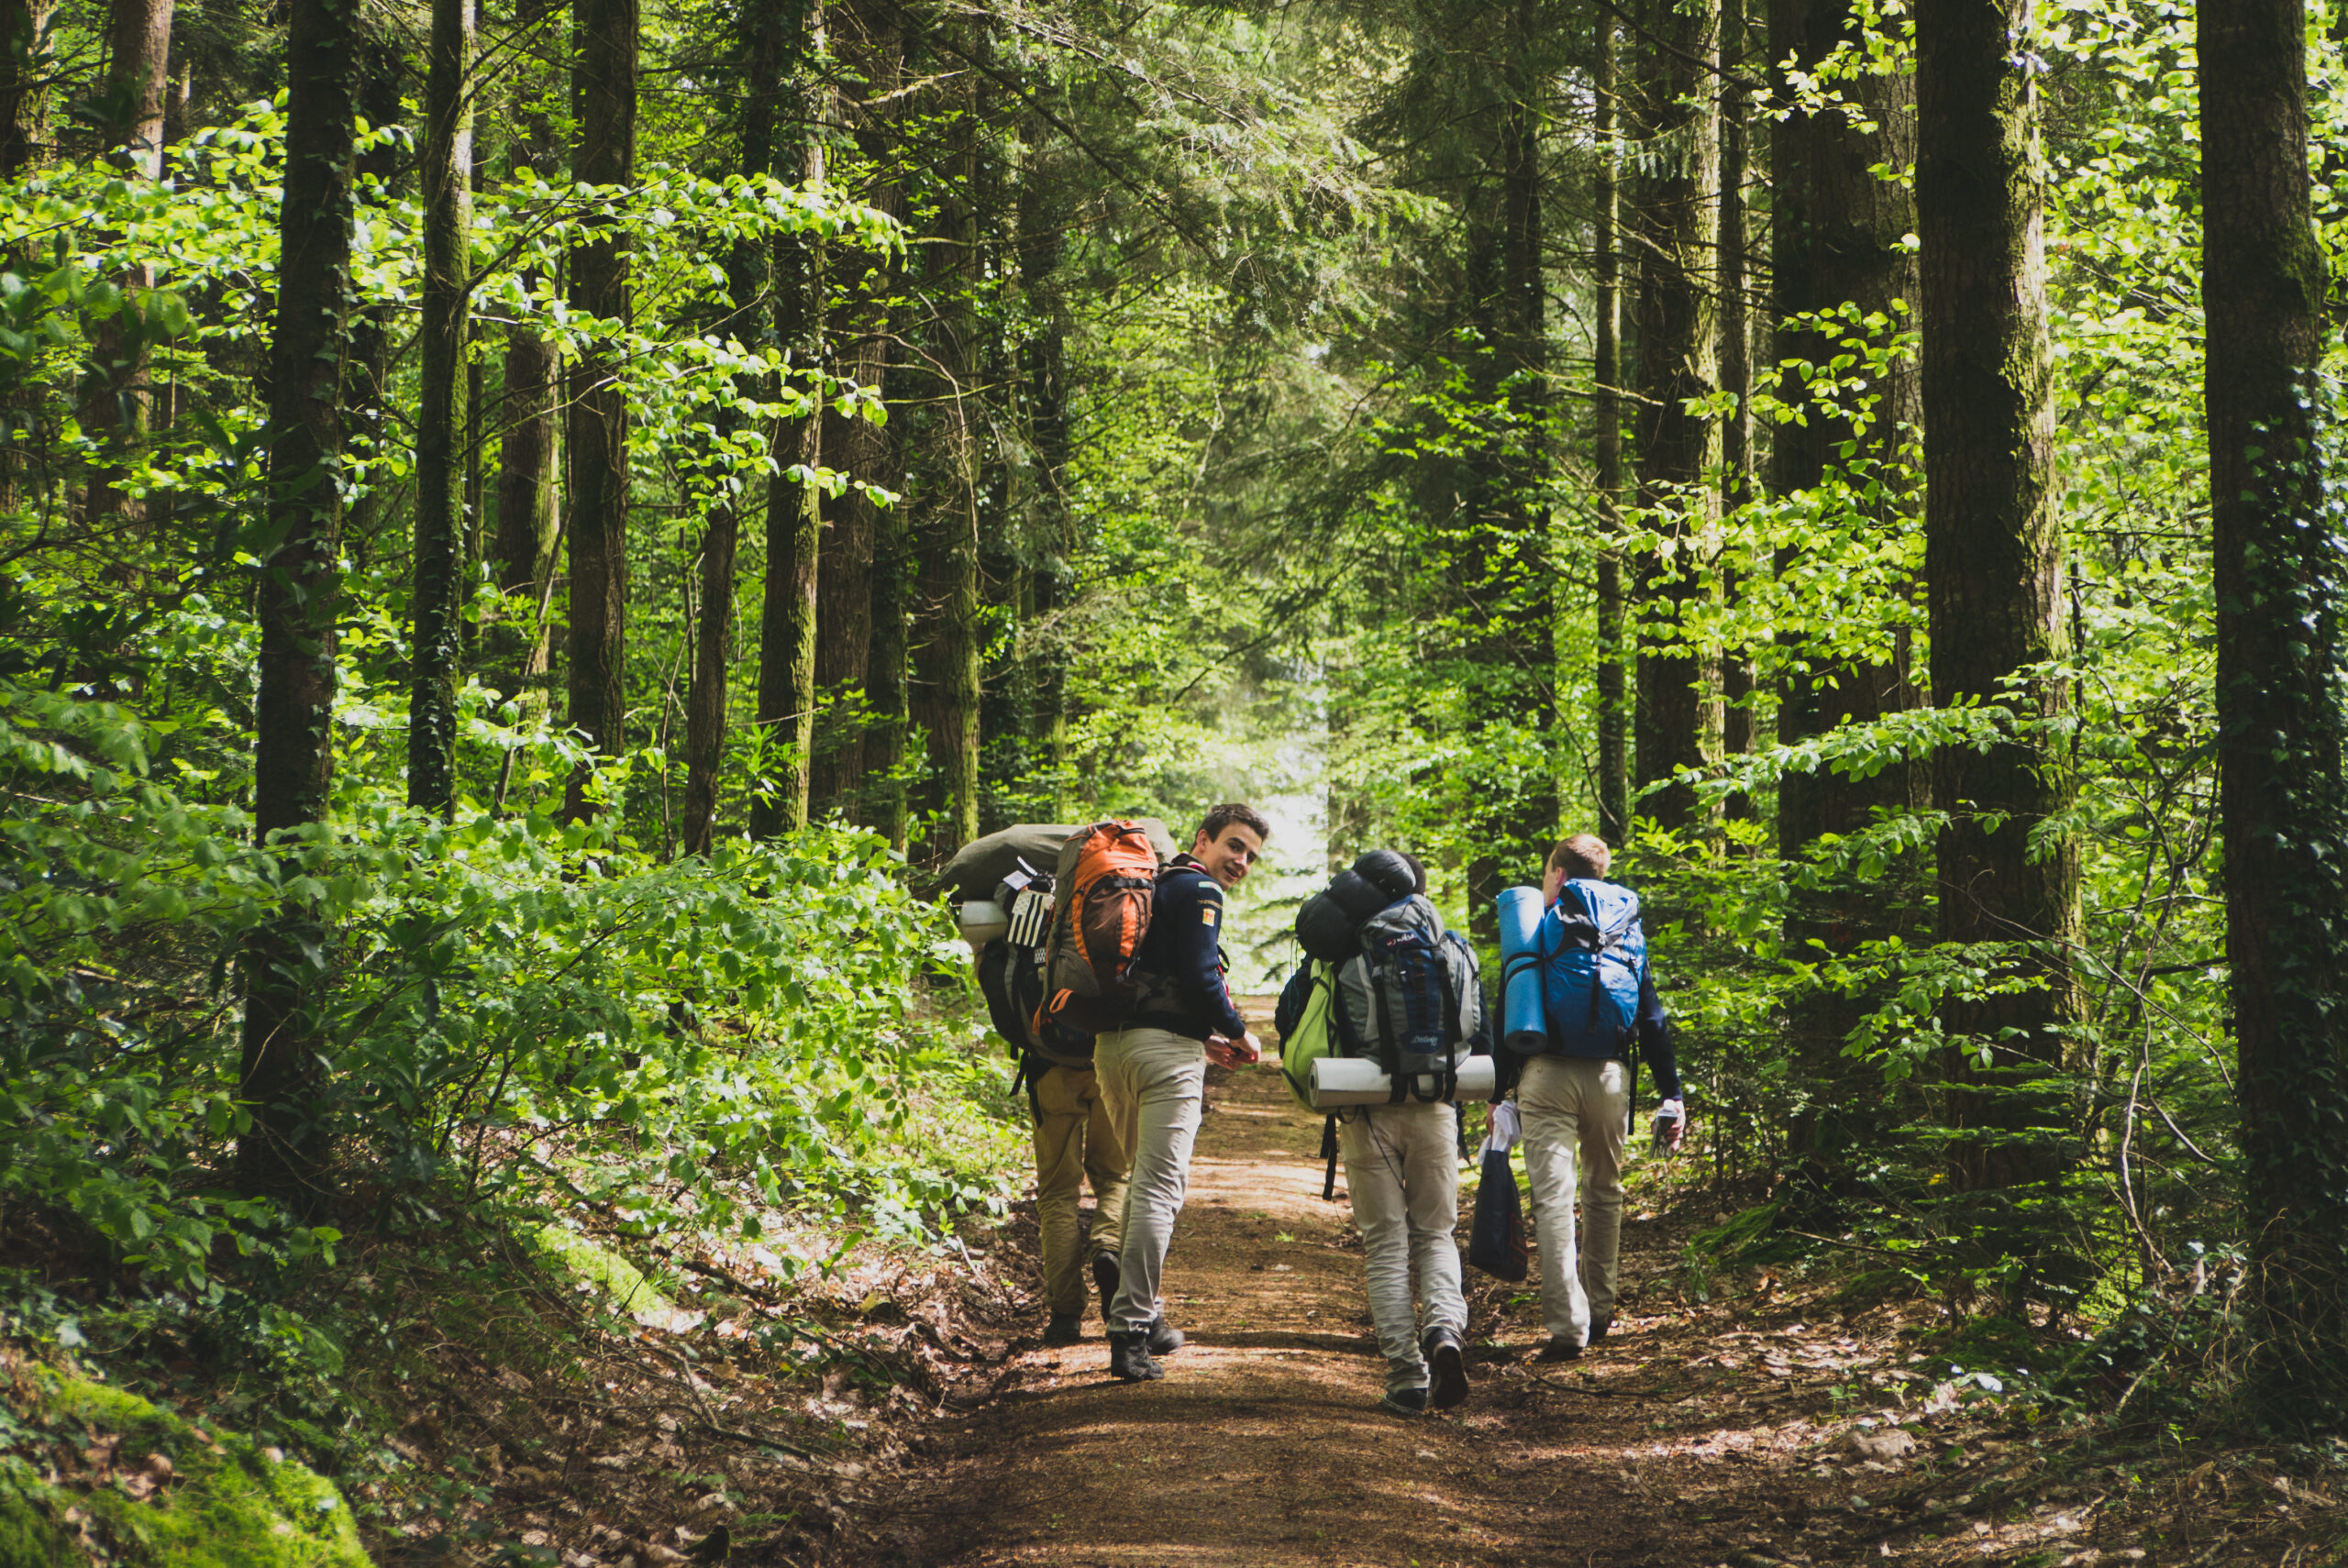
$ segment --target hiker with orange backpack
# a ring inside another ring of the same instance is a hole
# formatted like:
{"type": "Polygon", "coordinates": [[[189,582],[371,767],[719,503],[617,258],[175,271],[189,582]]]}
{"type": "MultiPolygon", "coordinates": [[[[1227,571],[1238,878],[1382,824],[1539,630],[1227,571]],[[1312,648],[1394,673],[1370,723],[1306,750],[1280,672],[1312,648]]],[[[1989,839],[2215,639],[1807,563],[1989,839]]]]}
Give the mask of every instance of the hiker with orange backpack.
{"type": "Polygon", "coordinates": [[[1240,885],[1261,853],[1270,824],[1252,808],[1232,802],[1209,811],[1190,848],[1160,871],[1118,823],[1105,823],[1069,843],[1056,883],[1069,891],[1056,917],[1041,1028],[1090,1029],[1094,1034],[1094,1070],[1111,1117],[1134,1157],[1125,1194],[1114,1290],[1106,1311],[1112,1373],[1124,1381],[1161,1377],[1155,1357],[1180,1347],[1183,1336],[1165,1321],[1158,1291],[1163,1263],[1186,1192],[1192,1145],[1201,1118],[1206,1061],[1230,1067],[1257,1060],[1260,1050],[1228,994],[1220,946],[1225,890],[1240,885]]]}

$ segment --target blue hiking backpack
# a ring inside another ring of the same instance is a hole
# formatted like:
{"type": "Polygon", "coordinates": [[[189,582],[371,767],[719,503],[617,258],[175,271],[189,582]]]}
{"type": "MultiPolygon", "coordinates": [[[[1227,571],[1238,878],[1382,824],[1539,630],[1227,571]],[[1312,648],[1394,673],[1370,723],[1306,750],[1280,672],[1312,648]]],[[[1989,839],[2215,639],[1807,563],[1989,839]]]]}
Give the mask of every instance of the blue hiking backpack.
{"type": "Polygon", "coordinates": [[[1637,896],[1627,889],[1597,879],[1577,878],[1567,881],[1542,916],[1535,935],[1547,1035],[1545,1053],[1584,1059],[1626,1057],[1648,961],[1637,896]]]}

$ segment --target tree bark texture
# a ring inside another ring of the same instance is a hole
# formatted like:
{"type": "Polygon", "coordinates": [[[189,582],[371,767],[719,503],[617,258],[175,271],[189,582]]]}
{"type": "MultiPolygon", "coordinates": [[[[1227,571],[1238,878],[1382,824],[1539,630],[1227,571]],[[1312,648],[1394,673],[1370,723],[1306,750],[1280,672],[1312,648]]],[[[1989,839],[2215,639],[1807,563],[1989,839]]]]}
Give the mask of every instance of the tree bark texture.
{"type": "Polygon", "coordinates": [[[2047,1176],[2063,1165],[2063,1108],[2054,1077],[2064,1059],[2064,1031],[2078,1015],[2069,955],[2080,933],[2077,845],[2066,838],[2032,853],[2029,834],[2069,801],[2059,756],[2041,725],[2065,712],[2064,682],[2023,673],[2066,653],[2060,540],[2051,485],[2054,424],[2033,91],[2012,42],[2029,31],[2029,0],[1922,0],[1917,12],[1920,156],[1916,176],[1923,317],[1922,386],[1925,429],[1927,569],[1934,705],[2004,708],[2015,727],[1988,750],[1946,746],[1935,757],[1934,795],[1951,817],[1937,844],[1939,933],[1944,942],[2027,944],[2005,967],[2040,983],[2035,990],[1945,1008],[1948,1031],[1989,1055],[1986,1068],[1960,1047],[1953,1154],[1961,1185],[1999,1188],[2047,1176]]]}
{"type": "Polygon", "coordinates": [[[2328,267],[2312,226],[2303,7],[2287,0],[2207,0],[2196,16],[2199,65],[2209,436],[2213,504],[2221,825],[2231,999],[2238,1061],[2253,1276],[2252,1386],[2269,1410],[2301,1427],[2335,1430],[2348,1402],[2348,1157],[2340,1139],[2348,1103],[2348,784],[2342,774],[2341,540],[2337,505],[2327,499],[2328,436],[2319,422],[2328,267]]]}
{"type": "MultiPolygon", "coordinates": [[[[712,508],[703,541],[694,671],[688,701],[688,772],[683,835],[686,853],[706,855],[713,846],[731,666],[727,641],[734,617],[734,575],[740,521],[739,501],[728,496],[712,508]]],[[[802,105],[792,101],[818,23],[811,6],[776,5],[759,15],[750,50],[738,165],[746,174],[802,173],[804,159],[792,149],[814,145],[803,129],[802,105]],[[790,140],[781,140],[787,113],[790,140]]],[[[781,317],[803,309],[806,288],[805,240],[797,239],[789,258],[753,240],[737,243],[728,259],[728,282],[735,312],[730,331],[754,344],[771,333],[804,364],[803,330],[783,326],[781,317]]],[[[800,572],[797,523],[805,511],[805,487],[788,471],[810,460],[803,441],[805,421],[789,420],[774,430],[776,470],[765,484],[770,554],[779,543],[784,558],[783,603],[770,602],[762,627],[789,619],[790,599],[800,572]]],[[[781,807],[781,832],[795,831],[804,823],[804,751],[795,745],[780,776],[768,781],[781,807]]],[[[745,396],[773,395],[762,377],[745,380],[738,389],[745,396]]],[[[770,741],[787,738],[796,726],[765,730],[770,741]]],[[[797,673],[801,661],[784,657],[784,679],[797,673]]],[[[775,642],[792,641],[787,626],[775,642]]]]}
{"type": "Polygon", "coordinates": [[[506,329],[500,417],[503,433],[496,485],[493,568],[503,598],[494,677],[509,698],[521,697],[549,667],[545,607],[557,549],[557,418],[559,365],[553,345],[518,323],[506,329]]]}
{"type": "Polygon", "coordinates": [[[43,158],[49,147],[48,83],[54,67],[50,29],[56,0],[0,0],[0,178],[16,178],[27,172],[43,158]]]}
{"type": "MultiPolygon", "coordinates": [[[[570,368],[565,458],[568,470],[569,654],[570,721],[603,755],[617,756],[626,751],[624,673],[627,586],[626,533],[630,480],[624,371],[616,341],[606,337],[587,346],[570,368]]],[[[623,186],[632,182],[637,100],[637,0],[573,0],[573,175],[581,182],[623,186]]],[[[570,252],[570,298],[574,311],[626,327],[631,314],[626,239],[608,227],[581,242],[570,252]]],[[[567,811],[583,812],[588,770],[582,767],[570,780],[567,811]]]]}
{"type": "MultiPolygon", "coordinates": [[[[917,561],[911,508],[903,502],[878,510],[869,569],[871,625],[867,690],[870,726],[864,756],[868,777],[864,799],[868,823],[903,852],[910,846],[911,797],[905,778],[911,719],[910,690],[911,623],[917,600],[917,561]]],[[[904,419],[894,419],[880,434],[874,479],[901,496],[906,491],[907,441],[904,419]]],[[[891,375],[902,382],[909,368],[902,360],[891,367],[891,375]]]]}
{"type": "MultiPolygon", "coordinates": [[[[1722,509],[1730,513],[1750,500],[1753,420],[1752,410],[1751,315],[1748,296],[1746,182],[1749,163],[1748,106],[1743,76],[1748,66],[1746,0],[1722,0],[1721,104],[1722,151],[1718,277],[1721,300],[1720,371],[1722,390],[1735,400],[1722,424],[1722,509]]],[[[1728,756],[1744,756],[1753,750],[1754,661],[1751,646],[1732,636],[1722,650],[1722,751],[1728,756]]],[[[1722,593],[1733,613],[1740,590],[1734,572],[1722,572],[1722,593]]],[[[1731,815],[1750,817],[1752,804],[1741,792],[1728,804],[1731,815]]]]}
{"type": "MultiPolygon", "coordinates": [[[[1919,297],[1916,260],[1903,242],[1915,226],[1915,203],[1899,182],[1874,176],[1872,166],[1907,167],[1917,153],[1912,80],[1897,73],[1842,84],[1877,130],[1863,132],[1839,109],[1789,113],[1772,129],[1773,273],[1778,358],[1826,365],[1841,351],[1839,339],[1860,330],[1847,320],[1826,331],[1802,317],[1854,307],[1858,316],[1895,318],[1895,305],[1919,297]]],[[[1849,473],[1856,490],[1886,467],[1908,461],[1919,411],[1917,374],[1901,364],[1866,387],[1876,400],[1871,417],[1855,422],[1823,405],[1773,431],[1769,486],[1781,498],[1814,491],[1837,474],[1849,473]]],[[[1904,661],[1853,660],[1795,635],[1783,652],[1789,670],[1779,690],[1778,738],[1792,745],[1848,723],[1869,723],[1914,704],[1918,697],[1904,661]]],[[[1779,783],[1779,854],[1796,860],[1823,834],[1847,834],[1866,825],[1875,808],[1922,805],[1925,793],[1923,769],[1894,767],[1864,780],[1828,773],[1789,774],[1779,783]]],[[[1862,14],[1849,0],[1770,0],[1770,60],[1811,72],[1862,25],[1862,14]]],[[[1827,927],[1849,929],[1843,944],[1879,931],[1850,923],[1856,910],[1804,919],[1800,944],[1827,927]]],[[[1897,486],[1888,486],[1866,525],[1888,533],[1906,527],[1897,486]]],[[[1802,403],[1809,394],[1800,373],[1786,370],[1775,391],[1787,403],[1802,403]]],[[[1779,71],[1776,94],[1790,108],[1791,86],[1779,71]]],[[[1799,570],[1799,558],[1789,551],[1778,563],[1781,573],[1799,570]]],[[[1837,406],[1864,394],[1844,392],[1837,406]]]]}
{"type": "Polygon", "coordinates": [[[1031,123],[1027,141],[1030,160],[1022,178],[1018,268],[1029,312],[1038,325],[1021,347],[1035,472],[1028,531],[1033,582],[1031,619],[1021,629],[1032,704],[1026,721],[1029,755],[1045,767],[1053,780],[1048,820],[1066,821],[1069,810],[1066,690],[1069,662],[1065,635],[1055,623],[1058,611],[1073,597],[1070,561],[1075,551],[1066,487],[1071,448],[1065,359],[1066,303],[1057,277],[1064,250],[1060,229],[1067,217],[1042,198],[1047,180],[1037,151],[1044,133],[1031,123]]]}
{"type": "Polygon", "coordinates": [[[463,665],[461,593],[465,579],[470,389],[465,353],[470,326],[474,0],[432,0],[422,177],[425,229],[419,354],[421,371],[415,442],[415,497],[407,797],[409,806],[446,816],[453,811],[456,789],[457,697],[463,665]]]}
{"type": "Polygon", "coordinates": [[[152,182],[161,178],[168,58],[175,0],[111,0],[107,28],[108,70],[102,101],[111,120],[112,144],[123,149],[141,177],[152,182]]]}
{"type": "Polygon", "coordinates": [[[1597,798],[1600,835],[1616,846],[1626,841],[1630,824],[1630,713],[1628,618],[1619,546],[1607,541],[1620,533],[1623,482],[1621,387],[1619,202],[1616,150],[1618,58],[1612,10],[1602,0],[1599,7],[1593,71],[1595,169],[1593,180],[1593,398],[1595,483],[1601,541],[1597,564],[1597,798]]]}
{"type": "MultiPolygon", "coordinates": [[[[832,718],[814,733],[811,810],[841,809],[855,820],[879,824],[873,809],[864,801],[870,726],[877,722],[868,676],[877,625],[873,561],[880,507],[853,483],[838,496],[822,498],[815,679],[824,703],[838,705],[832,718]]],[[[840,7],[839,51],[852,76],[838,104],[873,179],[858,195],[867,204],[897,216],[902,207],[895,155],[895,96],[903,77],[904,20],[898,0],[857,0],[840,7]]],[[[831,331],[836,373],[858,385],[885,392],[891,335],[903,326],[890,318],[890,300],[898,291],[900,259],[881,251],[832,248],[826,253],[835,269],[831,285],[842,300],[831,331]]],[[[827,410],[816,438],[829,468],[869,484],[886,464],[891,439],[882,425],[827,410]]]]}
{"type": "MultiPolygon", "coordinates": [[[[337,473],[343,447],[339,377],[351,239],[352,63],[348,7],[333,0],[291,0],[288,39],[288,149],[280,225],[282,265],[270,356],[269,507],[275,545],[262,571],[257,599],[260,644],[256,707],[255,827],[258,839],[325,821],[331,784],[340,496],[337,473]]],[[[248,990],[238,1091],[253,1116],[236,1150],[236,1181],[241,1194],[275,1198],[304,1213],[313,1207],[321,1134],[311,1118],[318,1068],[316,1023],[307,1003],[319,976],[310,959],[321,940],[303,911],[290,908],[256,933],[244,955],[248,990]]]]}
{"type": "Polygon", "coordinates": [[[1721,452],[1718,421],[1688,411],[1688,400],[1711,397],[1718,384],[1716,282],[1711,275],[1717,253],[1719,139],[1712,68],[1717,59],[1718,0],[1656,5],[1649,18],[1654,36],[1641,61],[1641,129],[1646,138],[1674,149],[1639,180],[1629,222],[1640,259],[1634,323],[1639,398],[1634,432],[1641,509],[1665,539],[1664,547],[1636,562],[1638,635],[1635,767],[1639,787],[1665,786],[1645,797],[1645,811],[1663,829],[1680,831],[1698,825],[1693,787],[1670,781],[1678,768],[1702,767],[1709,694],[1704,659],[1680,631],[1682,617],[1707,591],[1702,567],[1718,502],[1708,477],[1721,452]]]}
{"type": "Polygon", "coordinates": [[[977,236],[971,204],[979,134],[977,105],[965,83],[941,94],[938,109],[947,117],[934,220],[925,250],[932,317],[927,341],[934,402],[913,491],[919,565],[919,614],[927,638],[917,637],[909,690],[911,718],[926,737],[928,767],[922,801],[937,816],[924,857],[942,861],[978,835],[980,673],[978,458],[973,420],[979,372],[977,236]]]}

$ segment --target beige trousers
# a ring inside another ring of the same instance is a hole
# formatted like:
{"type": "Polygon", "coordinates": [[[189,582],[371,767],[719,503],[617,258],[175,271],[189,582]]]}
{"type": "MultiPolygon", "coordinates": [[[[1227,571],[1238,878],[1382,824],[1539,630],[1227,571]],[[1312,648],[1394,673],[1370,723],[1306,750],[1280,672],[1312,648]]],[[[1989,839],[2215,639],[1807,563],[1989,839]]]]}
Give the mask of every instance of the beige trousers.
{"type": "Polygon", "coordinates": [[[1093,1068],[1052,1066],[1031,1082],[1038,1221],[1048,1309],[1055,1314],[1081,1318],[1091,1291],[1084,1265],[1088,1255],[1119,1253],[1125,1188],[1133,1157],[1130,1145],[1111,1117],[1093,1068]],[[1097,1207],[1088,1248],[1083,1244],[1080,1216],[1080,1187],[1089,1179],[1097,1207]]]}
{"type": "Polygon", "coordinates": [[[1365,1284],[1379,1347],[1389,1364],[1388,1391],[1427,1387],[1430,1378],[1419,1341],[1421,1309],[1427,1329],[1441,1324],[1465,1335],[1467,1318],[1456,1242],[1458,1169],[1456,1110],[1449,1104],[1413,1104],[1368,1107],[1339,1123],[1339,1139],[1355,1220],[1365,1243],[1365,1284]]]}
{"type": "Polygon", "coordinates": [[[1545,1323],[1551,1339],[1586,1345],[1592,1318],[1611,1318],[1617,1292],[1629,1070],[1624,1063],[1539,1056],[1526,1062],[1518,1087],[1525,1162],[1537,1234],[1545,1323]],[[1577,1235],[1575,1207],[1579,1185],[1580,1234],[1577,1235]]]}
{"type": "Polygon", "coordinates": [[[1176,1221],[1184,1202],[1192,1148],[1202,1115],[1205,1057],[1202,1042],[1159,1029],[1134,1028],[1096,1037],[1095,1069],[1112,1120],[1133,1156],[1121,1231],[1120,1283],[1107,1325],[1111,1332],[1144,1332],[1160,1313],[1160,1277],[1176,1221]]]}

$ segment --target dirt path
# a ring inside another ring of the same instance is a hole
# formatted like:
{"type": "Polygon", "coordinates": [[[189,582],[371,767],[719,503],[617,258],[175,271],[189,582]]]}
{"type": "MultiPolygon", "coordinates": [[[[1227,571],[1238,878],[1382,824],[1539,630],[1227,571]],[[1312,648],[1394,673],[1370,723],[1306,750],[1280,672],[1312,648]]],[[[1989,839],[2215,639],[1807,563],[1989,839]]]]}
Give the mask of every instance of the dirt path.
{"type": "MultiPolygon", "coordinates": [[[[1594,1439],[1566,1425],[1534,1442],[1499,1409],[1490,1347],[1479,1351],[1470,1401],[1450,1416],[1408,1420],[1376,1409],[1385,1370],[1371,1336],[1348,1204],[1321,1200],[1320,1122],[1295,1109],[1273,1068],[1217,1077],[1195,1154],[1189,1199],[1165,1275],[1168,1316],[1191,1339],[1158,1382],[1131,1386],[1110,1380],[1097,1320],[1087,1318],[1087,1342],[1069,1350],[1027,1352],[1017,1387],[975,1421],[954,1466],[969,1535],[947,1561],[959,1564],[1416,1564],[1665,1561],[1629,1478],[1591,1451],[1594,1439]]],[[[1634,1369],[1639,1356],[1625,1350],[1573,1370],[1578,1379],[1602,1384],[1634,1369]]],[[[1506,1353],[1530,1351],[1539,1330],[1518,1324],[1506,1353]]],[[[1484,1342],[1496,1325],[1478,1321],[1470,1337],[1484,1342]]]]}
{"type": "MultiPolygon", "coordinates": [[[[2217,1568],[2302,1562],[2309,1540],[2338,1540],[2336,1476],[2291,1480],[2249,1456],[2168,1454],[2142,1441],[2116,1452],[2092,1424],[2066,1431],[2041,1425],[2026,1400],[1977,1402],[1959,1389],[1944,1319],[1933,1302],[1826,1273],[1731,1264],[1690,1246],[1691,1229],[1731,1211],[1694,1196],[1699,1172],[1635,1175],[1624,1222],[1622,1298],[1610,1341],[1562,1368],[1528,1361],[1543,1339],[1535,1289],[1468,1273],[1471,1397],[1449,1414],[1407,1420],[1375,1408],[1382,1386],[1347,1203],[1321,1200],[1320,1121],[1295,1109],[1273,1068],[1212,1074],[1189,1198],[1165,1275],[1170,1318],[1191,1336],[1158,1383],[1112,1382],[1096,1318],[1079,1348],[1040,1349],[1040,1305],[1002,1326],[1011,1338],[972,1365],[983,1403],[965,1419],[944,1408],[893,1486],[866,1505],[889,1550],[839,1561],[973,1568],[1228,1565],[1232,1568],[1457,1568],[1530,1564],[1600,1568],[1856,1568],[1889,1561],[1924,1568],[1996,1562],[2025,1568],[2217,1568]],[[1653,1211],[1667,1186],[1680,1188],[1673,1221],[1653,1211]]],[[[1032,1241],[1020,1241],[1013,1268],[1032,1273],[1032,1241]]],[[[1244,1003],[1262,1032],[1268,998],[1244,1003]]]]}

